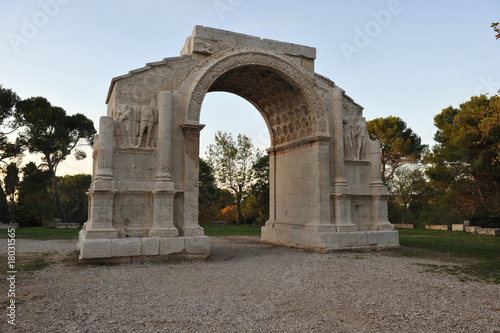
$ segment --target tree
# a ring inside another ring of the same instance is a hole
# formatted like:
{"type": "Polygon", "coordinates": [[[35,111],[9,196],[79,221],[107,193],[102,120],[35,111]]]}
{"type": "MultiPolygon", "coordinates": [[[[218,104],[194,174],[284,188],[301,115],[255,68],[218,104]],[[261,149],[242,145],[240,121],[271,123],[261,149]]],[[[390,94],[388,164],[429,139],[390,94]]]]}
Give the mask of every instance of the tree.
{"type": "Polygon", "coordinates": [[[65,213],[68,220],[73,223],[78,223],[82,224],[88,220],[88,198],[86,194],[90,186],[92,180],[92,176],[88,174],[77,174],[75,175],[67,175],[61,178],[58,182],[61,196],[61,200],[65,209],[65,213]]]}
{"type": "Polygon", "coordinates": [[[242,222],[244,218],[241,209],[241,205],[244,197],[250,188],[254,173],[252,166],[261,155],[260,151],[254,148],[250,139],[245,135],[239,133],[235,142],[231,133],[217,131],[215,138],[215,143],[208,146],[208,162],[212,167],[214,171],[215,177],[220,186],[229,190],[234,194],[237,208],[238,223],[242,222]]]}
{"type": "MultiPolygon", "coordinates": [[[[23,149],[23,142],[17,138],[14,143],[9,140],[8,135],[17,129],[17,125],[16,122],[11,122],[16,111],[15,107],[19,100],[17,94],[10,89],[5,89],[0,84],[0,161],[6,163],[5,161],[16,156],[20,155],[23,149]]],[[[0,186],[0,221],[8,222],[12,219],[9,216],[9,211],[6,194],[3,186],[0,186]]]]}
{"type": "Polygon", "coordinates": [[[388,181],[388,186],[389,190],[403,206],[402,223],[407,223],[407,213],[409,204],[426,190],[426,181],[424,175],[424,173],[419,166],[407,164],[396,170],[392,179],[388,181]]]}
{"type": "Polygon", "coordinates": [[[494,22],[496,23],[492,23],[491,26],[497,34],[495,37],[497,38],[495,39],[500,39],[500,30],[499,25],[500,23],[498,22],[494,22]]]}
{"type": "Polygon", "coordinates": [[[434,118],[435,125],[438,129],[434,138],[437,143],[425,159],[431,165],[427,173],[431,180],[432,185],[453,198],[454,206],[460,214],[469,215],[485,212],[500,219],[500,95],[489,98],[485,95],[472,97],[458,108],[448,107],[434,118]]]}
{"type": "Polygon", "coordinates": [[[15,195],[19,186],[20,182],[19,175],[19,169],[16,163],[12,162],[9,163],[4,171],[5,175],[4,180],[5,192],[9,199],[11,208],[10,211],[10,215],[13,219],[15,215],[15,202],[16,200],[15,195]]]}
{"type": "Polygon", "coordinates": [[[18,113],[18,122],[25,127],[21,134],[22,139],[26,142],[30,153],[42,153],[42,159],[50,174],[54,193],[60,217],[63,223],[67,222],[60,196],[57,182],[56,173],[58,165],[63,161],[73,152],[77,159],[82,159],[86,157],[85,153],[77,148],[81,144],[92,143],[93,136],[96,132],[92,121],[81,114],[67,115],[65,110],[59,107],[53,106],[44,97],[34,97],[20,101],[15,105],[18,113]]]}
{"type": "Polygon", "coordinates": [[[23,177],[18,189],[18,199],[16,219],[20,226],[24,227],[42,225],[43,222],[54,218],[56,210],[54,197],[51,188],[51,176],[48,170],[40,170],[34,162],[30,162],[22,168],[23,177]]]}
{"type": "Polygon", "coordinates": [[[219,190],[217,187],[213,169],[210,164],[205,161],[204,159],[200,158],[199,161],[199,211],[203,211],[207,208],[216,204],[218,198],[219,190]]]}
{"type": "Polygon", "coordinates": [[[407,163],[415,162],[419,160],[427,146],[421,143],[421,138],[409,128],[405,122],[399,117],[390,116],[385,118],[377,118],[365,123],[371,140],[379,140],[381,147],[382,180],[386,183],[393,178],[397,168],[407,163]]]}
{"type": "Polygon", "coordinates": [[[269,218],[269,155],[264,155],[257,159],[257,160],[252,167],[254,172],[254,180],[250,190],[250,195],[245,200],[243,207],[243,213],[247,220],[255,221],[262,224],[266,222],[269,218]]]}

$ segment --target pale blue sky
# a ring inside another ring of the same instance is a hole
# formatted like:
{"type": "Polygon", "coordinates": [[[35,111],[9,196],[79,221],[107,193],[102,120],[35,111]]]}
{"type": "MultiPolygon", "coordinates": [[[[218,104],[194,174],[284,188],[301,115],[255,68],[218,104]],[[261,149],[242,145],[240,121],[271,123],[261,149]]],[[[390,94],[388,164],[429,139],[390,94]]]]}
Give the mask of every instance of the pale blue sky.
{"type": "MultiPolygon", "coordinates": [[[[29,1],[0,0],[0,84],[17,92],[21,98],[44,96],[55,105],[62,107],[69,113],[83,113],[93,120],[97,127],[99,117],[106,114],[105,98],[111,79],[148,63],[177,55],[196,24],[315,47],[317,51],[316,72],[331,79],[364,107],[364,115],[368,120],[391,115],[401,117],[427,144],[432,145],[434,132],[433,117],[449,105],[457,106],[479,92],[494,94],[500,87],[500,43],[490,25],[500,20],[500,0],[378,0],[284,1],[216,0],[152,1],[45,0],[29,1]]],[[[202,109],[202,120],[207,126],[202,132],[202,153],[217,130],[248,134],[259,147],[266,147],[269,139],[263,120],[254,108],[238,97],[212,93],[207,96],[202,109]]],[[[60,169],[60,173],[91,172],[91,157],[83,162],[68,160],[60,169]]]]}

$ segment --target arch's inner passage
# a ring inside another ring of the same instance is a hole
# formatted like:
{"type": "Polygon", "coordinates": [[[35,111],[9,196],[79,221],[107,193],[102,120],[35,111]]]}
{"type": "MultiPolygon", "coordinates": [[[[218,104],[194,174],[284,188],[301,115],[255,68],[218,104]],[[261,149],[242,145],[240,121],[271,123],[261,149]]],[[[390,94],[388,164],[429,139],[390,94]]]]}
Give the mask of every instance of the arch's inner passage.
{"type": "Polygon", "coordinates": [[[313,134],[313,129],[315,126],[315,119],[308,110],[308,103],[301,89],[293,84],[285,75],[269,67],[255,65],[239,67],[228,71],[220,76],[213,82],[208,91],[221,91],[233,93],[244,98],[254,105],[264,118],[271,134],[271,144],[274,146],[307,137],[313,134]]]}

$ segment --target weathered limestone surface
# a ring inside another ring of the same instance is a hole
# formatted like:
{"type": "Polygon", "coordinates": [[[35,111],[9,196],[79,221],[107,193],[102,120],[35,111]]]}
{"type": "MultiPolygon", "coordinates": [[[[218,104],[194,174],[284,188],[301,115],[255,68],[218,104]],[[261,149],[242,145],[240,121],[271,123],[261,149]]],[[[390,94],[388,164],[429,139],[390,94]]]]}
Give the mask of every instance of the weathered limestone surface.
{"type": "Polygon", "coordinates": [[[209,255],[210,244],[198,222],[198,178],[199,134],[204,125],[199,123],[201,106],[207,92],[224,91],[241,96],[253,104],[265,120],[271,137],[270,158],[270,218],[262,229],[262,242],[310,249],[322,252],[346,249],[374,249],[399,246],[398,234],[387,219],[387,202],[389,195],[381,180],[378,142],[371,141],[368,137],[361,107],[332,81],[314,72],[315,48],[270,40],[196,25],[178,57],[166,58],[112,79],[107,98],[107,114],[101,118],[98,136],[95,141],[93,181],[89,193],[89,218],[80,234],[79,245],[81,262],[106,259],[137,261],[203,257],[209,255]]]}
{"type": "Polygon", "coordinates": [[[438,230],[442,230],[446,231],[451,229],[450,228],[448,225],[425,225],[425,229],[438,230]]]}
{"type": "Polygon", "coordinates": [[[475,229],[477,234],[487,235],[500,236],[500,229],[494,228],[483,228],[479,227],[475,229]]]}
{"type": "Polygon", "coordinates": [[[481,228],[477,226],[465,226],[464,228],[466,232],[475,233],[477,232],[477,229],[481,228]]]}
{"type": "Polygon", "coordinates": [[[393,224],[395,228],[406,229],[414,229],[415,227],[415,225],[413,224],[393,224]]]}

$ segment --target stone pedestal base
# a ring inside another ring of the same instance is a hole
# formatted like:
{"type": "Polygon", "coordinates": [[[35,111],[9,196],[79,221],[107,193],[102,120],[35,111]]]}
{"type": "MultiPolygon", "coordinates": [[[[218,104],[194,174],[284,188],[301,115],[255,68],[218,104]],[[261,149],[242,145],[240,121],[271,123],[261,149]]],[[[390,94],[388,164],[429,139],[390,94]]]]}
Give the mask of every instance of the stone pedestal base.
{"type": "Polygon", "coordinates": [[[261,235],[261,242],[265,243],[306,249],[322,253],[346,250],[378,250],[399,247],[399,236],[398,232],[393,230],[381,231],[366,231],[344,232],[312,232],[295,228],[287,228],[285,224],[270,223],[262,228],[261,235]]]}
{"type": "Polygon", "coordinates": [[[210,257],[210,241],[207,236],[163,238],[155,237],[134,237],[107,239],[87,239],[84,232],[80,232],[80,235],[77,247],[80,253],[78,260],[79,263],[125,263],[178,260],[201,259],[210,257]]]}

